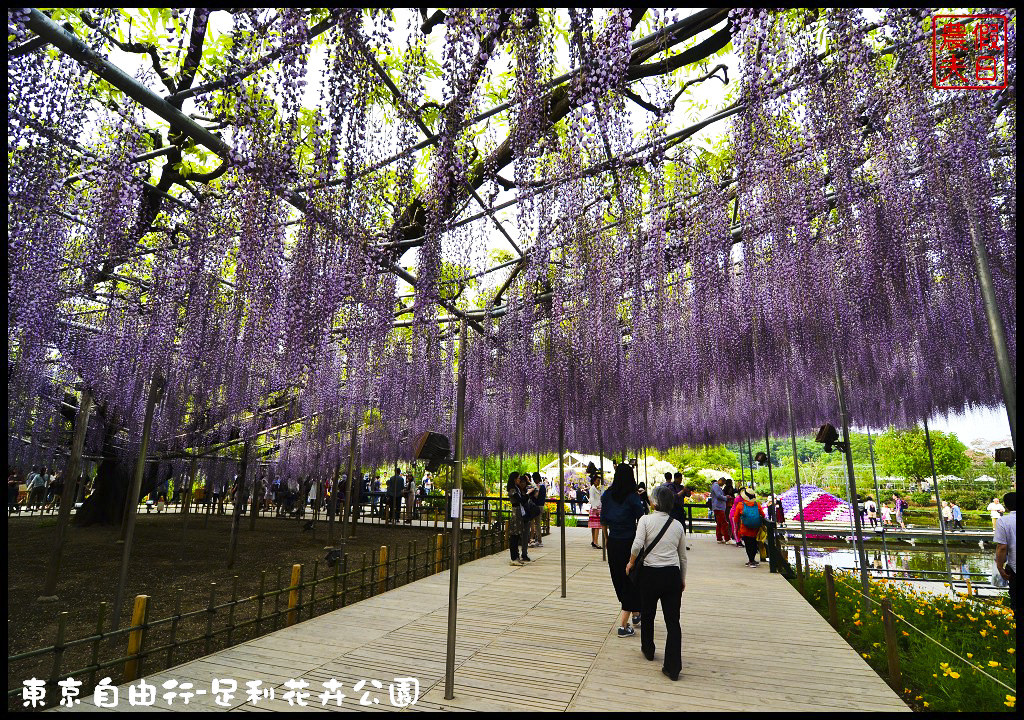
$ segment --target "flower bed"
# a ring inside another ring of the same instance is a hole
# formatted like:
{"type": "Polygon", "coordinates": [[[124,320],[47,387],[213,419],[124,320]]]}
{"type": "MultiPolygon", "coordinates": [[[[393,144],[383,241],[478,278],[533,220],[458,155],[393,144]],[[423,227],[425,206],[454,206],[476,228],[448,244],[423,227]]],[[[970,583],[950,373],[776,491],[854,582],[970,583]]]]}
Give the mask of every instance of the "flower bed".
{"type": "MultiPolygon", "coordinates": [[[[871,581],[871,595],[878,602],[889,597],[894,613],[946,647],[939,646],[903,622],[896,623],[902,684],[895,689],[915,710],[992,712],[1012,710],[1015,705],[1015,692],[1005,688],[947,650],[951,650],[1012,688],[1016,687],[1016,625],[1006,598],[974,598],[942,596],[918,592],[906,584],[871,581]]],[[[888,676],[884,630],[879,605],[862,598],[858,578],[851,573],[837,572],[835,578],[840,633],[883,678],[888,676]]],[[[824,617],[828,615],[823,572],[811,569],[805,583],[808,600],[824,617]]]]}
{"type": "MultiPolygon", "coordinates": [[[[807,522],[818,522],[827,521],[850,522],[850,507],[848,503],[841,499],[814,485],[801,485],[801,491],[803,503],[803,519],[807,522]]],[[[801,513],[795,486],[778,496],[782,502],[784,514],[787,520],[799,521],[801,513]]]]}

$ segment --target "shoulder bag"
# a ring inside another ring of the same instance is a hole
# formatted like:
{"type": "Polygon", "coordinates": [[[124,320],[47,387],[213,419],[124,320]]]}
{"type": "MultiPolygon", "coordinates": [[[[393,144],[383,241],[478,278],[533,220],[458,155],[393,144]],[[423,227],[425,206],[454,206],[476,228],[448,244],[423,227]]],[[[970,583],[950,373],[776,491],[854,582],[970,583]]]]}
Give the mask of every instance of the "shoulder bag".
{"type": "Polygon", "coordinates": [[[629,579],[635,586],[639,586],[644,558],[654,548],[664,535],[674,519],[670,516],[665,524],[650,545],[641,549],[628,575],[629,579]]]}

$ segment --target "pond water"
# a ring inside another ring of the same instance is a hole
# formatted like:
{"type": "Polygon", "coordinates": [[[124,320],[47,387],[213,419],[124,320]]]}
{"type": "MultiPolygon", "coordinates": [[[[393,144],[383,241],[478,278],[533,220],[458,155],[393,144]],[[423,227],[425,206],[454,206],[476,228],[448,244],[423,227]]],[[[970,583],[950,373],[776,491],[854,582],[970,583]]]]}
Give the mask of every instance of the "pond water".
{"type": "MultiPolygon", "coordinates": [[[[887,553],[882,547],[871,546],[865,549],[869,565],[874,571],[872,575],[894,578],[939,579],[945,575],[946,568],[944,552],[941,548],[910,548],[902,544],[895,547],[890,543],[887,553]]],[[[954,578],[966,577],[970,573],[972,582],[987,583],[989,576],[995,571],[994,550],[966,552],[950,549],[950,560],[954,578]]],[[[822,567],[827,564],[837,569],[853,570],[858,567],[857,552],[850,546],[809,546],[808,551],[811,566],[822,567]]],[[[795,548],[799,546],[799,541],[790,544],[788,548],[790,562],[795,564],[795,548]]]]}

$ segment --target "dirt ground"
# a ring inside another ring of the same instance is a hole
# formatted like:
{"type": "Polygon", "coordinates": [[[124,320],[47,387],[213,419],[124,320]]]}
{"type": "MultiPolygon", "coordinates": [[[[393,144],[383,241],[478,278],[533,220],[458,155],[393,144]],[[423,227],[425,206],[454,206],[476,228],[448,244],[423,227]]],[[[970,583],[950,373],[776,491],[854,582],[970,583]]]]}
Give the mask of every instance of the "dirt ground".
{"type": "MultiPolygon", "coordinates": [[[[326,523],[318,523],[315,532],[305,531],[296,519],[259,517],[255,532],[248,531],[248,517],[240,520],[235,567],[229,571],[226,566],[231,517],[211,516],[206,528],[203,518],[191,517],[184,542],[181,515],[142,514],[138,518],[120,628],[128,626],[135,595],[149,594],[149,621],[172,616],[176,588],[183,588],[181,613],[207,608],[211,582],[217,583],[216,604],[230,601],[234,575],[238,575],[238,598],[258,595],[261,571],[266,570],[266,591],[277,588],[280,569],[281,587],[287,587],[293,563],[305,564],[303,580],[311,580],[314,561],[319,561],[319,577],[333,574],[324,561],[327,532],[326,523]]],[[[68,611],[66,642],[95,634],[100,602],[112,607],[122,558],[118,527],[69,528],[57,594],[59,602],[38,603],[57,520],[51,517],[13,518],[8,523],[8,656],[54,644],[59,612],[68,611]]],[[[415,541],[421,553],[440,531],[432,528],[360,525],[346,546],[351,570],[360,568],[362,553],[373,564],[382,544],[398,551],[399,584],[404,584],[409,543],[415,541]]],[[[32,677],[48,678],[52,670],[53,654],[8,663],[9,688],[21,687],[22,680],[32,677]]],[[[67,650],[60,669],[63,673],[90,665],[91,643],[67,650]]],[[[178,624],[177,639],[192,638],[206,633],[206,613],[178,624]]],[[[203,640],[176,648],[172,659],[175,665],[206,654],[203,640]]],[[[100,660],[124,656],[127,638],[122,636],[103,642],[100,660]]],[[[148,649],[168,644],[169,624],[150,631],[145,642],[148,649]]],[[[236,606],[235,623],[256,617],[256,602],[236,606]]],[[[145,660],[145,673],[164,667],[167,653],[145,660]]],[[[231,644],[256,636],[254,626],[235,633],[231,644]]],[[[228,609],[217,611],[213,630],[227,626],[228,609]]],[[[116,685],[121,675],[121,665],[102,671],[98,678],[110,675],[116,685]]],[[[214,639],[210,651],[227,646],[225,634],[214,639]]],[[[265,600],[263,618],[275,612],[274,599],[265,600]]],[[[327,597],[331,591],[331,582],[318,587],[316,597],[327,597]]],[[[316,615],[330,609],[330,602],[317,603],[316,615]]],[[[273,628],[274,619],[263,621],[261,635],[273,628]]],[[[287,608],[287,593],[280,594],[279,609],[287,608]]],[[[419,578],[427,572],[422,563],[417,566],[419,578]]],[[[358,593],[348,590],[348,604],[358,593]]],[[[276,622],[283,628],[285,619],[282,615],[276,622]]],[[[348,586],[360,583],[357,575],[348,586]]],[[[310,600],[307,588],[302,600],[310,600]]],[[[109,612],[104,629],[109,629],[109,612]]]]}

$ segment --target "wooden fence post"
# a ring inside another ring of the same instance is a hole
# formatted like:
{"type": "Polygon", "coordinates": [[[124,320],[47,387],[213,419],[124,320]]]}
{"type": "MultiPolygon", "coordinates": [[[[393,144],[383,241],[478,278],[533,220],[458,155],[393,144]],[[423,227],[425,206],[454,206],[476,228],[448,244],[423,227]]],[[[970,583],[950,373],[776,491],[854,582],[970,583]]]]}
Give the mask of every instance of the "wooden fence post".
{"type": "Polygon", "coordinates": [[[368,596],[366,592],[366,580],[367,560],[366,553],[361,553],[361,559],[360,582],[359,588],[360,592],[360,600],[364,599],[368,596]]]}
{"type": "Polygon", "coordinates": [[[378,593],[382,593],[387,591],[388,566],[389,550],[386,545],[382,545],[379,551],[378,574],[378,593]]]}
{"type": "Polygon", "coordinates": [[[898,642],[895,627],[895,622],[889,598],[884,598],[881,604],[885,634],[890,686],[898,692],[902,686],[898,649],[898,642]]]}
{"type": "Polygon", "coordinates": [[[301,580],[301,576],[302,564],[293,564],[292,569],[290,585],[287,620],[286,621],[286,626],[290,626],[295,624],[297,620],[297,610],[299,594],[299,584],[301,580]]]}
{"type": "Polygon", "coordinates": [[[829,620],[833,627],[838,629],[838,619],[836,598],[833,574],[833,569],[831,565],[825,565],[825,575],[826,595],[828,608],[829,620]]]}
{"type": "Polygon", "coordinates": [[[231,603],[229,607],[228,627],[227,640],[227,645],[230,646],[233,644],[234,620],[234,613],[237,602],[238,582],[239,576],[233,576],[232,587],[231,603]]]}
{"type": "Polygon", "coordinates": [[[103,636],[103,629],[105,625],[106,612],[108,607],[107,602],[100,602],[98,610],[96,632],[95,634],[96,638],[92,644],[92,654],[90,666],[95,669],[90,670],[90,677],[88,685],[91,687],[96,685],[96,667],[99,661],[99,649],[103,636]]]}
{"type": "Polygon", "coordinates": [[[274,628],[275,632],[279,628],[280,620],[280,612],[279,605],[282,587],[281,586],[281,568],[277,567],[277,575],[276,590],[274,594],[274,628]]]}
{"type": "Polygon", "coordinates": [[[135,597],[131,622],[132,629],[128,636],[128,645],[127,654],[129,658],[125,663],[123,677],[123,681],[127,682],[136,680],[139,676],[141,662],[138,655],[143,643],[144,633],[144,623],[146,618],[147,602],[150,596],[144,595],[139,595],[135,597]]]}
{"type": "Polygon", "coordinates": [[[480,527],[478,526],[475,530],[474,555],[474,559],[477,559],[482,556],[482,532],[480,527]]]}
{"type": "Polygon", "coordinates": [[[348,554],[344,552],[342,559],[343,566],[342,567],[342,593],[341,606],[345,608],[347,601],[347,590],[349,570],[348,554]]]}
{"type": "Polygon", "coordinates": [[[58,616],[58,624],[54,647],[54,655],[50,678],[50,683],[55,690],[57,682],[60,680],[60,670],[65,648],[64,644],[68,611],[61,611],[58,616]]]}
{"type": "Polygon", "coordinates": [[[795,547],[795,560],[799,593],[806,598],[803,570],[801,556],[800,547],[795,547]]]}
{"type": "Polygon", "coordinates": [[[318,568],[319,560],[315,560],[314,563],[313,575],[310,593],[309,605],[309,609],[307,613],[307,619],[313,618],[315,615],[315,597],[318,581],[318,568]]]}
{"type": "Polygon", "coordinates": [[[212,631],[213,617],[215,613],[215,595],[217,583],[211,581],[210,586],[210,593],[207,611],[207,622],[204,646],[204,654],[210,654],[211,650],[211,644],[213,635],[212,631]]]}
{"type": "Polygon", "coordinates": [[[168,646],[168,651],[166,663],[166,667],[169,668],[173,666],[173,654],[177,647],[176,636],[181,614],[181,604],[183,593],[183,588],[178,587],[175,592],[174,611],[174,616],[171,623],[170,638],[168,646]]]}
{"type": "Polygon", "coordinates": [[[406,584],[409,584],[414,578],[414,573],[413,575],[414,567],[413,560],[415,553],[415,541],[410,541],[407,546],[406,569],[406,584]]]}
{"type": "Polygon", "coordinates": [[[258,636],[260,633],[265,597],[265,592],[266,570],[261,571],[259,591],[257,601],[256,635],[258,636]]]}
{"type": "Polygon", "coordinates": [[[437,534],[435,541],[435,567],[434,572],[437,573],[441,572],[442,566],[444,536],[441,534],[437,534]]]}

